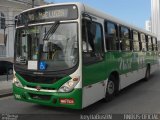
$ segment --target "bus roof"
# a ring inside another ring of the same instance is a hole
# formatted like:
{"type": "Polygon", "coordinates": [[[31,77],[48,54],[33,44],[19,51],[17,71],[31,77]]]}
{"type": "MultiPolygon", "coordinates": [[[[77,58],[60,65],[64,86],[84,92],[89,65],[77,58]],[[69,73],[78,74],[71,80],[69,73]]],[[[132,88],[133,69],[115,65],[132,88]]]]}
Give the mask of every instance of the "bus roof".
{"type": "Polygon", "coordinates": [[[145,33],[152,36],[156,36],[156,35],[150,32],[146,31],[146,30],[135,26],[127,23],[117,18],[103,12],[95,9],[89,6],[85,5],[84,4],[85,10],[85,11],[91,14],[104,19],[111,21],[124,26],[128,27],[132,29],[138,30],[140,32],[145,33]]]}
{"type": "Polygon", "coordinates": [[[152,36],[156,36],[156,35],[143,29],[127,23],[117,18],[103,12],[93,8],[89,6],[82,3],[76,2],[68,2],[70,3],[65,3],[51,4],[40,6],[29,9],[26,10],[20,13],[20,14],[24,12],[30,11],[31,10],[35,10],[35,9],[48,7],[62,5],[69,5],[73,4],[72,5],[74,4],[78,6],[81,10],[82,11],[86,12],[92,15],[105,19],[116,23],[130,28],[133,29],[134,29],[138,31],[152,36]]]}
{"type": "Polygon", "coordinates": [[[22,11],[21,13],[26,12],[32,10],[34,10],[40,8],[50,7],[54,6],[65,5],[71,5],[72,4],[73,5],[74,4],[78,6],[83,6],[83,4],[78,2],[65,2],[67,3],[62,3],[52,4],[44,5],[32,8],[22,11]]]}

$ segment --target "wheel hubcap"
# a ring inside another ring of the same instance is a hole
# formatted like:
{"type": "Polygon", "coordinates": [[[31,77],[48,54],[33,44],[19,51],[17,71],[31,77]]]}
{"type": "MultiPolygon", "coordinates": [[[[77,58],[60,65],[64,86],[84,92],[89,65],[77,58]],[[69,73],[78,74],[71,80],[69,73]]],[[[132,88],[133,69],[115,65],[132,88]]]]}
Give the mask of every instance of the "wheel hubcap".
{"type": "Polygon", "coordinates": [[[108,83],[108,87],[107,90],[108,88],[108,93],[111,94],[115,93],[114,92],[114,86],[115,88],[114,83],[113,81],[109,81],[108,83]]]}

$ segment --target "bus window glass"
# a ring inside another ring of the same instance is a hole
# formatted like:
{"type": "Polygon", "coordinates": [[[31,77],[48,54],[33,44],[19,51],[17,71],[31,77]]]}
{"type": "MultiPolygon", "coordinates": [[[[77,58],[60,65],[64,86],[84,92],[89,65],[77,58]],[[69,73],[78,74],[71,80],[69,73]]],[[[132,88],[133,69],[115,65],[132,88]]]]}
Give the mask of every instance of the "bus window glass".
{"type": "Polygon", "coordinates": [[[95,53],[99,53],[97,54],[102,53],[102,47],[103,49],[102,42],[103,41],[102,34],[102,29],[100,25],[98,24],[96,24],[95,28],[96,26],[95,34],[96,32],[94,40],[95,48],[95,53]]]}
{"type": "Polygon", "coordinates": [[[141,34],[141,41],[142,47],[142,51],[147,51],[146,44],[146,39],[144,34],[141,34]]]}
{"type": "Polygon", "coordinates": [[[153,50],[152,47],[152,41],[151,36],[148,36],[148,51],[152,51],[153,50]]]}
{"type": "Polygon", "coordinates": [[[156,46],[157,46],[156,42],[156,38],[154,37],[152,37],[153,49],[155,52],[156,50],[156,46]]]}
{"type": "Polygon", "coordinates": [[[140,51],[140,46],[138,32],[137,31],[133,31],[133,50],[136,51],[140,51]]]}
{"type": "Polygon", "coordinates": [[[105,33],[106,47],[108,51],[117,50],[119,49],[119,43],[117,37],[117,25],[113,23],[109,22],[106,22],[105,25],[105,33]]]}
{"type": "Polygon", "coordinates": [[[120,39],[121,37],[120,44],[121,50],[128,51],[130,50],[130,38],[129,40],[130,34],[129,36],[130,32],[129,29],[125,27],[120,27],[120,39]]]}
{"type": "Polygon", "coordinates": [[[41,61],[45,61],[47,64],[46,72],[48,69],[48,71],[52,70],[54,71],[68,69],[73,67],[77,64],[78,60],[78,51],[77,28],[77,24],[75,23],[69,23],[65,24],[60,24],[58,25],[56,30],[52,32],[47,32],[52,29],[50,28],[54,25],[45,25],[33,26],[26,28],[21,28],[17,30],[16,39],[16,44],[15,48],[16,54],[15,59],[16,57],[16,64],[22,64],[22,62],[26,64],[27,64],[27,61],[37,61],[37,60],[41,61]],[[49,36],[47,37],[43,37],[47,35],[49,36]],[[67,30],[70,29],[72,30],[67,30]]]}
{"type": "Polygon", "coordinates": [[[155,38],[156,42],[156,51],[158,51],[158,45],[157,38],[155,38]]]}

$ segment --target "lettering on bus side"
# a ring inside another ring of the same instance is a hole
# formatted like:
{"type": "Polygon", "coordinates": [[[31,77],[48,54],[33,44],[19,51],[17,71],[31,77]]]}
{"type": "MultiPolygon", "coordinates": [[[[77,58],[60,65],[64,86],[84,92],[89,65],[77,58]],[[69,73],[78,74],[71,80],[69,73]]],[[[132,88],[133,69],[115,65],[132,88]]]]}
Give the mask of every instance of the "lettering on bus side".
{"type": "MultiPolygon", "coordinates": [[[[126,59],[120,58],[119,57],[120,64],[119,65],[119,69],[122,70],[128,70],[132,68],[132,62],[134,61],[133,58],[126,59]]],[[[144,67],[145,63],[144,57],[138,57],[136,60],[137,65],[140,67],[144,67]]]]}
{"type": "Polygon", "coordinates": [[[126,70],[131,69],[132,61],[132,59],[126,59],[120,58],[119,62],[120,61],[119,69],[122,70],[126,70]]]}
{"type": "Polygon", "coordinates": [[[144,67],[145,63],[145,61],[144,57],[139,57],[138,61],[138,65],[141,67],[144,67]]]}

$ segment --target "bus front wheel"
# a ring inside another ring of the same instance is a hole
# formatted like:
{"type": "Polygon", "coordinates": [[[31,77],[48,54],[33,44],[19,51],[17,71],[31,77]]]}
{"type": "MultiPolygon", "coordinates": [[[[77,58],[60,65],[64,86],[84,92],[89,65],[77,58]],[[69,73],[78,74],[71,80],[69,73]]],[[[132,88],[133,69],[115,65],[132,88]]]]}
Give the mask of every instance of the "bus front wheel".
{"type": "Polygon", "coordinates": [[[110,101],[114,98],[116,91],[116,80],[114,75],[111,75],[108,80],[108,83],[106,89],[106,94],[104,100],[106,102],[110,101]]]}

